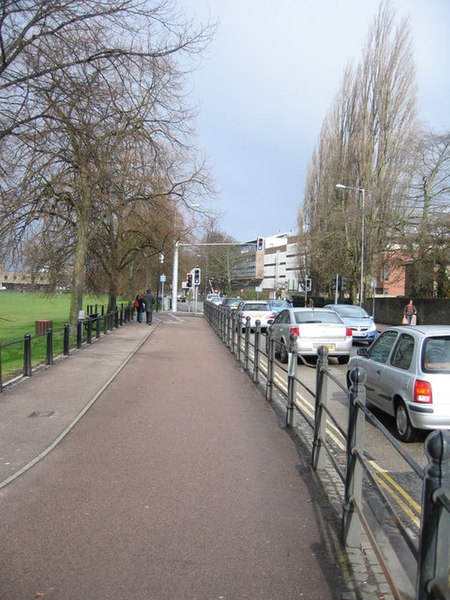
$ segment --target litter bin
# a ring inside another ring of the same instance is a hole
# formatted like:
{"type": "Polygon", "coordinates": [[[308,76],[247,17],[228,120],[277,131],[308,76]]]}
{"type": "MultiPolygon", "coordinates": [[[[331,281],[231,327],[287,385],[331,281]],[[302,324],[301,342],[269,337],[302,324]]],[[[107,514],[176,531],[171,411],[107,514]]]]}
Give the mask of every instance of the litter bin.
{"type": "Polygon", "coordinates": [[[35,334],[38,335],[46,334],[48,329],[53,327],[52,326],[52,321],[48,320],[36,320],[35,323],[35,334]]]}

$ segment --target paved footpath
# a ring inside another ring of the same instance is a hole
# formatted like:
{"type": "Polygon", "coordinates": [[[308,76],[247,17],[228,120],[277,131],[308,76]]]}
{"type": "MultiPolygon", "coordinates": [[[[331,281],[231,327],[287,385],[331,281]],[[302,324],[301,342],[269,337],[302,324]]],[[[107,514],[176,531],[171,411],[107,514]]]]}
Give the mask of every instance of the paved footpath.
{"type": "Polygon", "coordinates": [[[273,411],[203,318],[165,313],[157,315],[153,327],[132,322],[0,394],[0,497],[2,532],[0,560],[0,600],[181,600],[323,600],[340,598],[346,585],[330,540],[330,525],[323,516],[320,493],[291,436],[281,427],[273,411]]]}

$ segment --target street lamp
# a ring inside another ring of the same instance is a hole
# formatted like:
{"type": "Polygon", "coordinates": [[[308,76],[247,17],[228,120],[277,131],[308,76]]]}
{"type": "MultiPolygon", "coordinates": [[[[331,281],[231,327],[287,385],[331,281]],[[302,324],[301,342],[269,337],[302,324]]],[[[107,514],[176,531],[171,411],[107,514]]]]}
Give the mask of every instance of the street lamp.
{"type": "MultiPolygon", "coordinates": [[[[177,304],[178,282],[178,271],[179,253],[180,241],[179,236],[175,241],[174,245],[173,258],[172,285],[172,312],[177,312],[177,304]]],[[[200,209],[200,204],[186,204],[188,209],[194,212],[200,209]]],[[[175,230],[175,224],[176,214],[175,212],[174,223],[174,232],[175,230]]]]}
{"type": "Polygon", "coordinates": [[[360,277],[360,288],[359,305],[362,306],[364,291],[364,264],[365,242],[365,190],[364,188],[348,186],[341,184],[336,184],[336,188],[340,189],[353,190],[360,192],[362,195],[362,207],[361,240],[361,254],[360,277]]]}

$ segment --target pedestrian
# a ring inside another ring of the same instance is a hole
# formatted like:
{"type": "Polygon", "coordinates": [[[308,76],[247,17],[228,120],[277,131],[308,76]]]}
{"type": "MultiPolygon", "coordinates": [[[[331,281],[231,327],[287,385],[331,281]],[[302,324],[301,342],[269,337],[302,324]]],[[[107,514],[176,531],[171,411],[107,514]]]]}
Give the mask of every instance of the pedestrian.
{"type": "Polygon", "coordinates": [[[143,291],[139,291],[136,295],[133,305],[136,308],[137,312],[137,322],[142,324],[144,307],[143,295],[143,291]]]}
{"type": "Polygon", "coordinates": [[[143,301],[145,305],[146,319],[147,324],[150,325],[152,322],[153,305],[155,301],[154,295],[152,293],[150,289],[147,289],[145,294],[143,298],[143,301]]]}
{"type": "Polygon", "coordinates": [[[312,298],[309,298],[309,299],[306,306],[309,308],[314,308],[314,302],[312,298]]]}
{"type": "Polygon", "coordinates": [[[404,324],[406,324],[414,326],[417,324],[417,310],[413,303],[413,302],[412,298],[406,306],[405,304],[404,311],[404,324]]]}

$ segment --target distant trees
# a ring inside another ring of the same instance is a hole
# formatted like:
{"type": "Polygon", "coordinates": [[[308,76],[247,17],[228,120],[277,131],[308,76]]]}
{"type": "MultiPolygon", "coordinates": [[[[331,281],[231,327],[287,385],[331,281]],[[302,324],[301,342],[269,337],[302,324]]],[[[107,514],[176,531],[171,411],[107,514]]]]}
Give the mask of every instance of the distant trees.
{"type": "Polygon", "coordinates": [[[405,227],[411,180],[418,165],[417,142],[420,132],[416,108],[415,72],[410,45],[410,29],[405,19],[396,26],[394,12],[388,3],[384,2],[372,24],[361,62],[355,67],[346,68],[341,88],[324,122],[317,147],[314,151],[309,167],[303,206],[299,214],[299,229],[309,248],[310,269],[323,289],[332,281],[336,273],[343,274],[349,283],[353,300],[357,297],[359,285],[362,239],[362,206],[360,189],[365,189],[365,271],[367,278],[376,276],[381,268],[385,250],[400,240],[405,227]],[[353,189],[337,189],[336,184],[343,184],[353,189]]]}
{"type": "Polygon", "coordinates": [[[408,276],[413,296],[448,297],[450,293],[449,271],[450,241],[450,133],[442,134],[426,133],[418,139],[417,150],[419,161],[412,180],[408,216],[402,239],[402,243],[411,259],[408,270],[408,276]]]}
{"type": "Polygon", "coordinates": [[[208,189],[209,181],[203,165],[197,165],[192,140],[192,119],[195,113],[186,103],[183,93],[183,82],[195,56],[202,52],[214,32],[210,25],[196,31],[177,14],[168,0],[157,3],[138,1],[70,0],[62,4],[55,2],[19,3],[6,0],[0,20],[0,50],[2,54],[0,73],[0,151],[2,159],[0,209],[0,232],[3,242],[3,255],[18,256],[27,248],[27,260],[33,269],[44,268],[56,283],[57,273],[72,272],[72,299],[70,319],[75,321],[87,282],[92,289],[102,280],[107,283],[113,308],[121,279],[128,279],[128,288],[136,284],[132,273],[137,270],[145,283],[148,274],[141,267],[147,258],[160,252],[169,230],[173,233],[174,213],[180,212],[192,195],[198,196],[208,189]]]}

